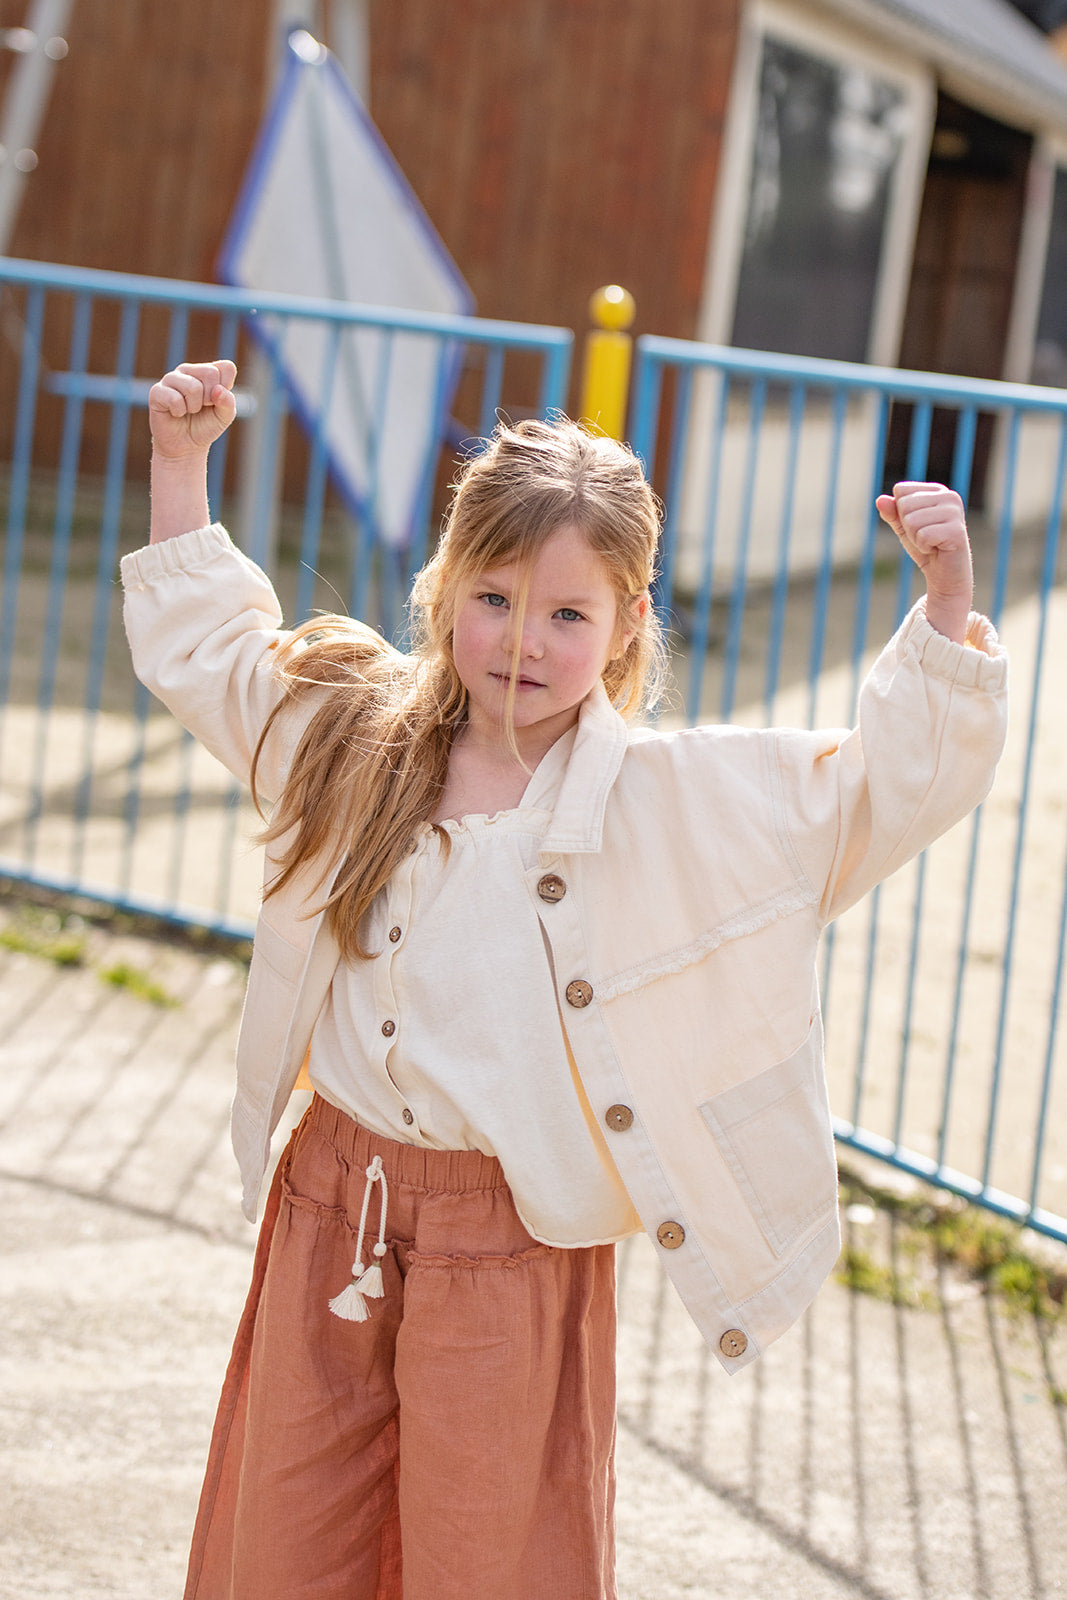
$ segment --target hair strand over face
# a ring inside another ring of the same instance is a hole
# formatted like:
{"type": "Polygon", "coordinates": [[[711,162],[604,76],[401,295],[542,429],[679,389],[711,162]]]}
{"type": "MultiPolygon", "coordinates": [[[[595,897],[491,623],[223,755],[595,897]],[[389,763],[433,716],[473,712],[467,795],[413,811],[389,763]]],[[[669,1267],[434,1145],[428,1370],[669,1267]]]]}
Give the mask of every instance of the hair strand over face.
{"type": "MultiPolygon", "coordinates": [[[[319,617],[296,630],[278,656],[277,669],[286,691],[262,733],[252,772],[276,716],[310,695],[317,701],[300,742],[280,800],[263,835],[270,842],[288,836],[278,875],[266,892],[275,893],[312,861],[321,867],[321,883],[343,862],[324,903],[343,954],[348,960],[368,956],[360,931],[365,914],[408,850],[417,828],[432,820],[445,784],[452,741],[465,716],[466,692],[455,668],[452,645],[455,614],[481,573],[510,563],[526,569],[547,539],[565,527],[578,529],[602,564],[617,598],[618,638],[633,630],[627,647],[605,665],[603,683],[614,707],[627,717],[654,703],[663,680],[665,652],[660,624],[647,598],[654,572],[660,528],[660,508],[636,457],[628,448],[562,418],[499,425],[486,448],[469,460],[458,475],[441,539],[431,560],[416,577],[410,602],[413,650],[405,657],[367,627],[342,617],[319,617]]],[[[520,629],[525,589],[520,583],[515,626],[520,629]]]]}

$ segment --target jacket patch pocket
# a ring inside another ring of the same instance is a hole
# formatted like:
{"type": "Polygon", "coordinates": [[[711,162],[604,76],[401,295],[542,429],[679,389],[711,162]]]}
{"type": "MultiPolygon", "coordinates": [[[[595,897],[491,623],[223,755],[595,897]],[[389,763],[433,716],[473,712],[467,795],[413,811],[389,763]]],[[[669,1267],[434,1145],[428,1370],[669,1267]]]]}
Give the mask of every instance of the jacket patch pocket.
{"type": "Polygon", "coordinates": [[[837,1174],[830,1114],[823,1077],[821,1020],[817,1015],[803,1044],[788,1057],[746,1081],[720,1093],[698,1108],[754,1217],[775,1253],[781,1256],[814,1222],[828,1218],[837,1202],[837,1174]]]}

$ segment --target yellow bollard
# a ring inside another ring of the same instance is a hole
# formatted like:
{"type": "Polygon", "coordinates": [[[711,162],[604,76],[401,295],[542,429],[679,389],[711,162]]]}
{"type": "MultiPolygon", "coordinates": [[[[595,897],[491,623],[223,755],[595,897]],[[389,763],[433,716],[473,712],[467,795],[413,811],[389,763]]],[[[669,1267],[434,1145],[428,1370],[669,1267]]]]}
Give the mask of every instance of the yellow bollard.
{"type": "Polygon", "coordinates": [[[633,338],[627,331],[633,322],[636,311],[635,299],[627,290],[617,285],[609,285],[594,291],[589,304],[590,317],[597,326],[586,335],[579,417],[589,427],[612,438],[621,439],[624,434],[633,338]]]}

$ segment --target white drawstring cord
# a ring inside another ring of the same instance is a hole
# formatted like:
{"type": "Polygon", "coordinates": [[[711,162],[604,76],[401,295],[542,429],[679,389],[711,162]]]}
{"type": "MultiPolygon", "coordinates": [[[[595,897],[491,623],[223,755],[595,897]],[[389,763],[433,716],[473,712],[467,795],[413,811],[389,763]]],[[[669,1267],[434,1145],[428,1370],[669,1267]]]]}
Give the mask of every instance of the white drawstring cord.
{"type": "Polygon", "coordinates": [[[357,1241],[356,1254],[352,1269],[352,1282],[338,1295],[329,1301],[329,1310],[340,1318],[357,1322],[367,1320],[370,1314],[365,1298],[381,1298],[385,1294],[380,1260],[386,1253],[385,1236],[388,1196],[387,1184],[380,1156],[376,1156],[366,1170],[366,1180],[357,1241]],[[365,1269],[362,1260],[365,1230],[371,1191],[375,1182],[380,1183],[382,1192],[378,1241],[373,1250],[376,1260],[365,1269]]]}

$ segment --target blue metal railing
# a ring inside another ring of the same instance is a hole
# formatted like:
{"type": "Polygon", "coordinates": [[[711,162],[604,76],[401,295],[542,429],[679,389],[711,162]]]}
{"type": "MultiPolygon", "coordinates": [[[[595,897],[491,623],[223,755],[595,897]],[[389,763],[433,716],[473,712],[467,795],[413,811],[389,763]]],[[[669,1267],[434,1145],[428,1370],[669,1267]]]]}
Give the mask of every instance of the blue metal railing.
{"type": "Polygon", "coordinates": [[[147,527],[145,406],[150,385],[164,370],[189,357],[228,356],[261,375],[250,392],[239,388],[239,422],[211,454],[208,489],[213,510],[243,536],[248,553],[273,570],[293,620],[317,610],[350,610],[392,634],[402,629],[411,575],[423,562],[457,449],[490,432],[499,413],[521,415],[565,408],[573,338],[567,330],[327,302],[0,259],[0,380],[16,404],[0,426],[6,465],[6,541],[0,609],[0,872],[40,886],[96,895],[123,907],[246,936],[254,919],[256,870],[240,840],[256,825],[244,799],[132,679],[122,643],[115,580],[118,557],[145,541],[147,527]],[[433,348],[436,393],[408,527],[386,526],[380,489],[389,437],[381,418],[397,403],[405,340],[433,348]],[[329,414],[341,354],[374,398],[365,432],[362,497],[338,494],[329,414]],[[292,384],[285,354],[289,330],[317,333],[325,354],[310,396],[292,384]]]}
{"type": "MultiPolygon", "coordinates": [[[[985,808],[830,929],[821,959],[831,1088],[841,1141],[1061,1239],[1067,1238],[1067,1072],[1061,1016],[1067,925],[1063,682],[1067,681],[1061,530],[1067,469],[1067,393],[641,339],[635,362],[631,434],[665,501],[665,542],[657,598],[675,627],[675,666],[684,701],[667,717],[847,725],[868,659],[912,601],[913,573],[872,509],[887,476],[941,476],[971,499],[980,606],[1000,624],[1013,653],[1015,717],[1001,776],[985,808]]],[[[117,611],[116,558],[145,539],[147,434],[143,411],[150,380],[188,354],[227,354],[266,377],[239,390],[240,418],[210,459],[210,502],[274,574],[288,617],[346,608],[389,630],[399,629],[411,574],[424,558],[460,438],[488,433],[497,414],[565,409],[572,336],[567,331],[393,312],[0,260],[0,383],[14,405],[0,419],[7,500],[0,629],[0,874],[244,937],[250,930],[258,894],[258,861],[246,842],[257,823],[245,798],[132,678],[117,611]],[[377,520],[381,431],[370,418],[367,495],[355,508],[337,495],[325,418],[338,377],[343,339],[373,339],[375,413],[382,415],[396,371],[395,342],[409,337],[436,340],[441,439],[430,448],[409,538],[389,540],[377,520]],[[284,379],[285,328],[317,329],[324,353],[313,404],[294,398],[284,379]],[[272,335],[256,356],[248,328],[269,323],[272,335]]]]}
{"type": "Polygon", "coordinates": [[[867,662],[912,603],[914,570],[877,518],[873,498],[895,478],[947,480],[970,502],[980,605],[1004,632],[1014,657],[1012,740],[991,799],[975,816],[827,931],[821,975],[827,1015],[829,1071],[838,1140],[1056,1238],[1067,1239],[1067,1050],[1060,1028],[1067,925],[1063,750],[1067,744],[1067,661],[1052,616],[1064,602],[1061,537],[1067,464],[1067,392],[771,355],[649,337],[637,341],[630,440],[654,473],[666,506],[664,559],[657,598],[677,629],[686,718],[848,724],[867,662]]]}

